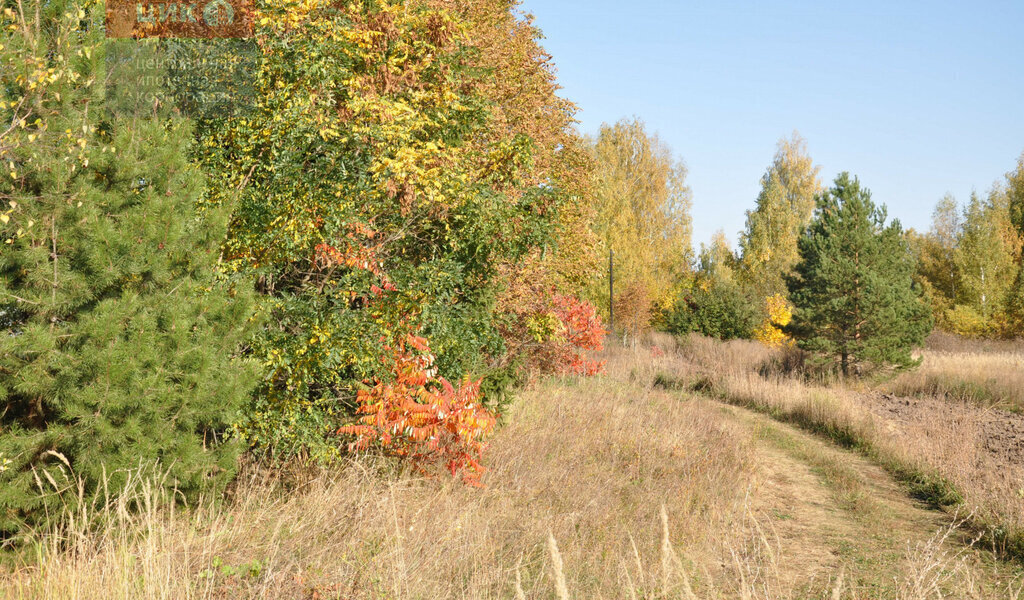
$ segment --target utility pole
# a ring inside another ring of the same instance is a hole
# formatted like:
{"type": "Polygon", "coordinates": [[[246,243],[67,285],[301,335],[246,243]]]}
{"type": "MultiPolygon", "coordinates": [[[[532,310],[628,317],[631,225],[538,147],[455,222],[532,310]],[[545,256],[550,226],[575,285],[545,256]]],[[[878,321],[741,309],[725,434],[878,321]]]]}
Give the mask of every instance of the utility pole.
{"type": "Polygon", "coordinates": [[[614,254],[613,250],[609,248],[609,305],[609,332],[614,336],[614,312],[613,308],[614,288],[613,254],[614,254]]]}

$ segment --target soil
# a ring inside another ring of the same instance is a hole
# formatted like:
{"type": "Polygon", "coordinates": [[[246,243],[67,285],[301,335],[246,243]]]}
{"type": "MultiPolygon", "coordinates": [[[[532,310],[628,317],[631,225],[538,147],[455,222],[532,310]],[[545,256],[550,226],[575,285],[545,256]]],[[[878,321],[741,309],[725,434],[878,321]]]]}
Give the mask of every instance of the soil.
{"type": "Polygon", "coordinates": [[[1024,415],[996,408],[986,408],[966,403],[958,403],[943,399],[923,398],[910,398],[880,393],[863,395],[863,399],[875,415],[887,421],[902,425],[940,420],[954,420],[969,421],[976,425],[981,444],[996,465],[1015,471],[1024,469],[1024,415]]]}

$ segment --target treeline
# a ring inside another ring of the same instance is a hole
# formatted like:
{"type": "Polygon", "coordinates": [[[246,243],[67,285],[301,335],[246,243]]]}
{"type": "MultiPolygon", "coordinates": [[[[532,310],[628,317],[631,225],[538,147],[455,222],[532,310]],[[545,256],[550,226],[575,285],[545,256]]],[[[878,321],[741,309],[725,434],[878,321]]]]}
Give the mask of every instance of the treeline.
{"type": "Polygon", "coordinates": [[[130,469],[159,468],[166,486],[185,499],[219,492],[232,477],[241,453],[330,464],[348,452],[367,449],[410,460],[424,471],[442,467],[474,484],[482,470],[480,455],[511,388],[537,372],[591,374],[601,370],[584,352],[601,346],[604,330],[585,294],[597,269],[600,242],[594,231],[593,152],[573,128],[575,106],[559,97],[550,58],[538,44],[539,32],[505,0],[441,0],[353,2],[256,2],[254,40],[238,43],[201,40],[105,40],[103,4],[70,0],[3,0],[0,21],[0,389],[0,536],[9,537],[79,497],[117,489],[130,469]],[[223,81],[179,65],[234,64],[223,81]],[[232,102],[206,100],[223,85],[251,89],[232,102]],[[167,71],[133,79],[154,64],[167,71]]]}
{"type": "Polygon", "coordinates": [[[931,230],[923,234],[909,233],[911,244],[920,260],[919,279],[926,290],[940,327],[948,331],[969,337],[1016,337],[1024,335],[1024,263],[1021,256],[1024,243],[1024,154],[1013,169],[984,196],[973,193],[966,205],[961,206],[951,195],[939,200],[933,215],[931,230]]]}
{"type": "MultiPolygon", "coordinates": [[[[685,170],[639,122],[631,121],[603,128],[596,141],[598,226],[607,246],[616,250],[616,295],[613,303],[623,339],[635,338],[651,327],[678,333],[696,332],[723,339],[751,337],[772,346],[797,345],[844,372],[912,366],[911,352],[935,325],[965,336],[1014,337],[1024,334],[1024,265],[1021,252],[1024,227],[1024,159],[983,199],[975,195],[962,210],[951,197],[939,202],[931,232],[920,234],[890,220],[857,179],[842,173],[826,190],[799,134],[782,140],[761,181],[761,189],[734,250],[721,230],[694,257],[690,257],[689,191],[685,184],[685,170]]],[[[607,307],[607,293],[591,295],[607,307]]]]}
{"type": "Polygon", "coordinates": [[[1021,168],[986,201],[971,202],[964,219],[924,236],[906,234],[879,209],[856,179],[843,175],[826,191],[800,137],[780,143],[735,254],[722,234],[693,256],[686,167],[637,119],[604,126],[592,140],[576,131],[573,104],[562,99],[538,30],[506,0],[257,1],[252,40],[107,40],[102,5],[80,0],[0,0],[0,537],[11,538],[79,497],[118,488],[132,469],[159,468],[166,486],[187,500],[221,491],[234,475],[240,455],[331,464],[351,451],[372,450],[479,482],[481,452],[513,388],[539,373],[594,374],[602,368],[586,352],[601,347],[605,332],[596,307],[614,306],[618,337],[636,341],[648,327],[799,345],[850,372],[875,363],[903,367],[931,325],[931,306],[943,325],[1009,336],[1020,313],[1021,168]],[[613,252],[617,284],[610,299],[604,268],[613,252]]]}

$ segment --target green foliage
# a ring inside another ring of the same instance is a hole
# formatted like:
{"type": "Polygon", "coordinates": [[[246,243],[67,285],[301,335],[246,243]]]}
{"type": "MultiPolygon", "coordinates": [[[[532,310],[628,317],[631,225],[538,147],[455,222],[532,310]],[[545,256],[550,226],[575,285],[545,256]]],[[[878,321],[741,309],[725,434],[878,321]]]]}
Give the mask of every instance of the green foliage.
{"type": "Polygon", "coordinates": [[[759,321],[755,302],[742,292],[741,287],[734,283],[726,281],[709,282],[701,281],[691,292],[683,294],[666,318],[666,329],[673,334],[685,334],[693,332],[720,339],[751,338],[759,321]]]}
{"type": "Polygon", "coordinates": [[[1005,196],[995,191],[986,201],[974,194],[965,210],[965,218],[961,235],[954,253],[954,262],[957,268],[958,282],[956,297],[957,304],[963,304],[971,307],[985,319],[990,319],[1005,308],[1006,302],[1017,271],[1016,256],[1019,251],[1015,233],[1009,222],[1009,212],[1005,196]]]}
{"type": "Polygon", "coordinates": [[[940,317],[943,329],[951,333],[967,337],[992,337],[999,334],[998,326],[991,317],[986,317],[971,306],[961,304],[945,310],[941,313],[940,317]]]}
{"type": "Polygon", "coordinates": [[[252,341],[252,351],[263,363],[263,376],[240,429],[249,443],[282,454],[304,453],[320,461],[334,460],[345,445],[335,434],[352,420],[358,391],[369,381],[390,381],[394,347],[410,333],[429,338],[439,376],[453,381],[494,373],[481,388],[494,399],[501,396],[500,384],[513,379],[496,359],[506,348],[493,314],[501,291],[499,272],[552,242],[564,196],[557,185],[529,181],[538,149],[530,137],[490,124],[492,104],[484,92],[487,74],[469,67],[478,53],[463,33],[470,24],[427,2],[314,3],[299,11],[286,1],[261,3],[256,14],[255,102],[246,115],[233,115],[203,126],[204,166],[217,177],[207,198],[212,207],[232,203],[235,207],[225,249],[229,267],[248,278],[261,294],[260,311],[271,325],[252,341]]]}
{"type": "Polygon", "coordinates": [[[1022,237],[1024,234],[1024,152],[1017,160],[1016,168],[1012,171],[1006,174],[1006,185],[1009,202],[1010,217],[1012,223],[1022,237]]]}
{"type": "Polygon", "coordinates": [[[839,365],[844,375],[876,367],[905,368],[917,364],[910,351],[921,344],[933,325],[930,310],[921,298],[921,292],[912,279],[916,266],[897,220],[886,226],[885,209],[874,206],[868,190],[861,188],[858,180],[843,172],[836,179],[832,188],[820,195],[813,221],[799,243],[800,261],[795,268],[795,274],[787,279],[791,300],[796,308],[793,320],[784,330],[796,339],[800,347],[839,365]]]}
{"type": "Polygon", "coordinates": [[[941,328],[962,335],[982,337],[1011,337],[1024,334],[1024,264],[1022,260],[1024,197],[1024,158],[1015,171],[1006,174],[1005,183],[997,184],[984,199],[975,193],[961,212],[952,196],[944,197],[936,207],[931,230],[925,235],[912,234],[908,236],[913,250],[919,261],[918,278],[925,289],[941,328]]]}
{"type": "Polygon", "coordinates": [[[0,197],[5,209],[0,223],[0,301],[4,305],[0,334],[0,453],[11,462],[0,473],[0,532],[9,533],[52,512],[65,488],[77,492],[77,478],[83,478],[86,493],[104,484],[116,491],[128,470],[158,461],[167,474],[164,482],[189,498],[224,485],[234,471],[239,445],[227,439],[239,407],[251,389],[251,370],[232,357],[245,336],[252,309],[250,294],[219,281],[214,269],[227,215],[218,209],[199,217],[194,207],[205,180],[186,160],[192,133],[185,121],[151,107],[145,114],[122,112],[106,102],[102,5],[59,2],[39,4],[40,17],[4,30],[0,42],[0,122],[17,124],[0,136],[0,160],[6,167],[0,182],[0,197]]]}

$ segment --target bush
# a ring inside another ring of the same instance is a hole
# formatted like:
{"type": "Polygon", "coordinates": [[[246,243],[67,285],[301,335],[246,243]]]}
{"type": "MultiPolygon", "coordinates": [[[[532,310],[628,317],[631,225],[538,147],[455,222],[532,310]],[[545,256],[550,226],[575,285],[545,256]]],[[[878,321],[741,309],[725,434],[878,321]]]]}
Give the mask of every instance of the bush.
{"type": "Polygon", "coordinates": [[[434,357],[430,352],[427,340],[418,336],[410,335],[393,350],[392,382],[376,381],[371,389],[358,391],[358,423],[339,428],[338,434],[356,437],[349,445],[349,450],[366,450],[375,445],[387,454],[410,459],[422,470],[439,463],[444,464],[452,475],[462,474],[466,483],[477,484],[484,469],[480,462],[485,447],[484,438],[493,431],[497,418],[480,403],[480,381],[463,381],[457,389],[443,378],[435,376],[434,357]]]}
{"type": "Polygon", "coordinates": [[[714,284],[698,284],[692,292],[682,296],[666,319],[666,325],[669,332],[679,335],[695,333],[724,340],[740,338],[746,339],[751,338],[757,325],[757,314],[753,307],[753,301],[745,295],[737,284],[718,282],[714,284]]]}

